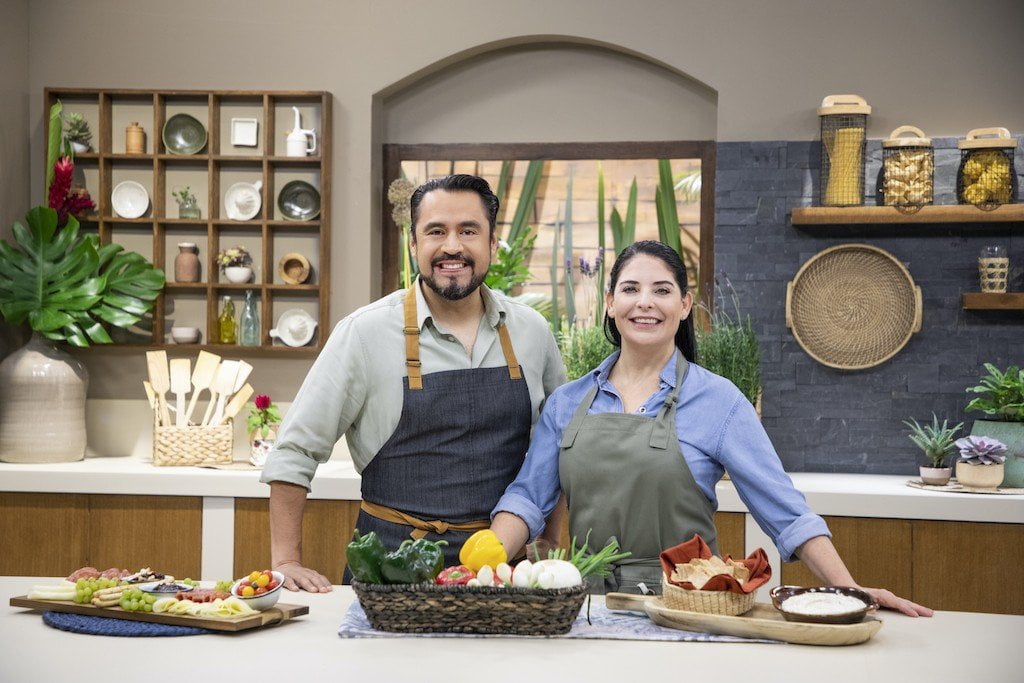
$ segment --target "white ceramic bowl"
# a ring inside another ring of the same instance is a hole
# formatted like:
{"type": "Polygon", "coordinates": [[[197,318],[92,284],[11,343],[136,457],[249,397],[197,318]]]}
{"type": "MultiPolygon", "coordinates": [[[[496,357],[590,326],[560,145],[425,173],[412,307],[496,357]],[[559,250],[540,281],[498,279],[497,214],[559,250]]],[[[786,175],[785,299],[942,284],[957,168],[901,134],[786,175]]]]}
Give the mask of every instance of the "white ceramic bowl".
{"type": "Polygon", "coordinates": [[[256,611],[262,611],[268,609],[278,602],[283,587],[284,575],[276,571],[271,571],[274,578],[279,584],[275,589],[263,594],[250,597],[243,597],[240,593],[240,583],[248,577],[237,580],[231,587],[231,594],[256,611]]]}
{"type": "Polygon", "coordinates": [[[233,220],[250,220],[259,214],[262,204],[261,190],[262,182],[258,180],[254,183],[239,182],[229,186],[224,195],[224,205],[226,218],[233,220]]]}
{"type": "Polygon", "coordinates": [[[171,328],[171,337],[176,343],[183,344],[190,344],[197,343],[199,339],[200,333],[198,327],[178,327],[176,326],[171,328]]]}
{"type": "Polygon", "coordinates": [[[128,180],[120,183],[114,187],[111,196],[111,205],[117,216],[128,219],[139,218],[145,214],[149,206],[149,193],[140,183],[128,180]]]}

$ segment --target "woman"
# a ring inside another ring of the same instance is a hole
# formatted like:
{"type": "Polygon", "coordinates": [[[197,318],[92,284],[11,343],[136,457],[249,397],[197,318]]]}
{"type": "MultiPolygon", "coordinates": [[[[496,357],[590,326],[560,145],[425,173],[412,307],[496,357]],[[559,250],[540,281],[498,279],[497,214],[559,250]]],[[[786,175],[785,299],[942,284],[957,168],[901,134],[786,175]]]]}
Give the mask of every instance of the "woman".
{"type": "MultiPolygon", "coordinates": [[[[762,529],[773,538],[784,561],[800,558],[820,580],[829,585],[858,586],[833,547],[825,521],[810,511],[802,494],[792,486],[752,406],[732,383],[695,364],[695,343],[685,265],[673,249],[657,241],[641,241],[626,248],[613,265],[606,301],[605,331],[619,349],[589,374],[556,390],[547,400],[524,465],[492,513],[492,527],[512,557],[528,539],[537,536],[563,491],[568,503],[571,534],[581,540],[591,530],[590,547],[600,547],[613,537],[632,554],[599,589],[634,591],[639,581],[656,590],[662,585],[659,552],[699,533],[717,554],[713,515],[716,508],[715,485],[727,468],[741,498],[762,529]]],[[[881,605],[915,616],[930,616],[932,611],[881,589],[865,588],[881,605]]]]}

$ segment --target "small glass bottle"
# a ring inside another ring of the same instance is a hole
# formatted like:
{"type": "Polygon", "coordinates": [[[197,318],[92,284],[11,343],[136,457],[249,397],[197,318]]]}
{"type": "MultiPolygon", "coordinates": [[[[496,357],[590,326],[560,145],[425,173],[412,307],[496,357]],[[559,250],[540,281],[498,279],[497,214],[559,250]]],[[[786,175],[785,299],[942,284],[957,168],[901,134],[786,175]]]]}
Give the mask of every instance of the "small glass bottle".
{"type": "Polygon", "coordinates": [[[223,296],[222,311],[218,319],[219,327],[219,342],[223,344],[236,344],[236,331],[235,310],[230,296],[223,296]]]}
{"type": "Polygon", "coordinates": [[[259,313],[255,296],[253,290],[246,290],[246,297],[244,307],[240,319],[239,328],[239,344],[245,346],[260,346],[260,324],[259,313]]]}

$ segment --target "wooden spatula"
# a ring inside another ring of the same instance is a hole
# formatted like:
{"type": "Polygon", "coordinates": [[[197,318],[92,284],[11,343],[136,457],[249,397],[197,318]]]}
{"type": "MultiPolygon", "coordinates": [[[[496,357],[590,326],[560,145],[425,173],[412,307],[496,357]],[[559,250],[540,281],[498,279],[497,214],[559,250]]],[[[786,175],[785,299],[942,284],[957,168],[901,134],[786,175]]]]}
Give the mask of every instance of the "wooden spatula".
{"type": "Polygon", "coordinates": [[[170,388],[170,382],[166,351],[147,351],[147,366],[150,382],[156,395],[160,413],[160,425],[170,426],[170,418],[166,403],[166,394],[170,388]]]}
{"type": "Polygon", "coordinates": [[[246,382],[253,369],[252,365],[244,361],[239,360],[238,363],[238,370],[232,391],[232,393],[238,392],[246,382]]]}
{"type": "Polygon", "coordinates": [[[250,384],[246,383],[241,388],[231,399],[227,404],[221,417],[214,426],[223,424],[237,414],[253,394],[254,390],[250,384]]]}
{"type": "Polygon", "coordinates": [[[193,392],[190,399],[185,419],[187,425],[191,419],[199,393],[203,390],[209,388],[213,382],[217,368],[220,362],[220,356],[206,351],[200,351],[192,373],[192,380],[193,392]]]}
{"type": "Polygon", "coordinates": [[[183,427],[188,426],[185,417],[185,397],[190,388],[191,361],[186,358],[170,360],[170,388],[176,399],[176,427],[183,427]]]}
{"type": "Polygon", "coordinates": [[[228,397],[233,393],[235,379],[238,371],[238,361],[226,360],[220,364],[213,386],[211,388],[211,392],[217,396],[216,403],[216,407],[210,419],[204,423],[208,425],[213,425],[217,424],[224,412],[224,408],[228,397]]]}

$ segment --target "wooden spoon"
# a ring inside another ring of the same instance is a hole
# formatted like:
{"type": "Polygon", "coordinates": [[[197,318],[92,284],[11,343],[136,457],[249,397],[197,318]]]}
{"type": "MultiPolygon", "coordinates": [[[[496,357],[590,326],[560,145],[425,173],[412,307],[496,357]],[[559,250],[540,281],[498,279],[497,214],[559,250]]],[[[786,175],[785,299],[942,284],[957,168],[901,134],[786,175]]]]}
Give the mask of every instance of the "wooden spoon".
{"type": "Polygon", "coordinates": [[[193,394],[190,399],[185,420],[187,425],[190,421],[193,414],[198,396],[201,391],[210,387],[214,379],[216,371],[221,359],[218,355],[205,351],[200,351],[193,370],[192,377],[193,394]]]}
{"type": "Polygon", "coordinates": [[[167,427],[171,424],[165,396],[170,387],[170,382],[166,351],[147,351],[147,366],[150,382],[157,397],[160,413],[160,424],[167,427]]]}
{"type": "Polygon", "coordinates": [[[219,421],[216,422],[215,426],[219,426],[236,415],[246,403],[253,394],[254,390],[250,384],[246,383],[241,388],[231,399],[227,404],[219,421]]]}
{"type": "Polygon", "coordinates": [[[238,363],[238,370],[232,391],[232,393],[239,392],[246,382],[253,369],[252,365],[244,361],[239,360],[238,363]]]}
{"type": "Polygon", "coordinates": [[[217,395],[216,406],[211,418],[204,424],[211,425],[217,424],[224,412],[225,403],[229,395],[233,393],[235,378],[237,375],[239,361],[227,360],[221,363],[218,369],[211,392],[217,395]]]}
{"type": "Polygon", "coordinates": [[[176,427],[182,427],[188,426],[185,420],[185,397],[190,388],[191,361],[185,357],[180,359],[172,359],[170,362],[170,384],[171,392],[175,394],[176,402],[176,427]]]}

